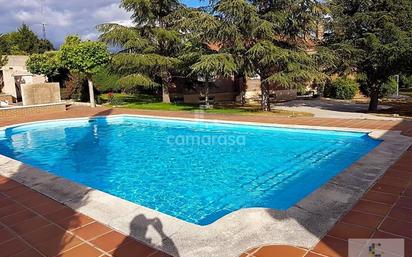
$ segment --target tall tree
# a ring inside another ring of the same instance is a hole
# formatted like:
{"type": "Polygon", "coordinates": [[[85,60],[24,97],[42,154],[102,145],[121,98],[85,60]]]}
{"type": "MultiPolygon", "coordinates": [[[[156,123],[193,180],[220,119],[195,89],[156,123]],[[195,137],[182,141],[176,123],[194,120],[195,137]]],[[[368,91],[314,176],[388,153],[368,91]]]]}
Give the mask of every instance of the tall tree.
{"type": "Polygon", "coordinates": [[[139,86],[147,87],[162,86],[163,98],[163,102],[170,102],[169,90],[172,84],[172,73],[174,68],[179,64],[178,53],[180,42],[180,35],[179,31],[174,29],[172,25],[168,20],[169,16],[182,7],[177,0],[172,0],[144,1],[146,0],[122,0],[121,5],[126,11],[133,13],[131,17],[134,23],[132,27],[123,26],[119,24],[104,24],[97,26],[101,33],[100,40],[107,43],[122,48],[119,52],[112,57],[112,68],[122,75],[122,77],[119,82],[121,86],[127,88],[139,86]]]}
{"type": "Polygon", "coordinates": [[[240,92],[241,104],[245,103],[246,80],[247,76],[253,75],[254,71],[252,61],[247,53],[254,41],[254,34],[253,32],[257,23],[258,17],[255,7],[244,0],[220,0],[222,1],[217,1],[212,5],[213,9],[212,11],[216,16],[220,22],[220,25],[216,27],[214,35],[214,40],[220,43],[219,46],[224,53],[230,53],[237,64],[237,70],[234,71],[234,81],[240,92]]]}
{"type": "Polygon", "coordinates": [[[378,106],[380,88],[389,80],[391,76],[402,73],[411,73],[412,65],[412,2],[409,0],[377,0],[373,1],[363,0],[329,0],[329,4],[331,12],[331,22],[329,30],[331,33],[328,40],[331,47],[339,45],[351,54],[346,57],[354,59],[352,69],[365,78],[366,87],[370,97],[369,110],[376,111],[378,106]]]}
{"type": "Polygon", "coordinates": [[[28,55],[36,53],[42,53],[53,50],[53,46],[49,40],[43,39],[39,39],[37,35],[31,30],[29,26],[23,23],[21,27],[17,31],[4,34],[0,39],[0,49],[2,49],[3,53],[9,55],[28,55]]]}
{"type": "Polygon", "coordinates": [[[257,0],[253,2],[259,15],[259,18],[254,26],[255,41],[252,47],[248,50],[248,54],[253,61],[256,72],[261,76],[262,106],[263,110],[270,110],[270,92],[272,87],[295,88],[304,87],[313,80],[323,80],[325,77],[324,73],[320,71],[316,61],[316,55],[310,54],[308,47],[313,40],[315,29],[315,24],[319,21],[321,14],[319,13],[322,9],[317,1],[313,0],[279,0],[277,1],[257,0]]]}
{"type": "MultiPolygon", "coordinates": [[[[244,95],[246,88],[246,77],[254,74],[251,61],[246,53],[253,43],[253,25],[258,17],[255,8],[248,1],[242,0],[222,0],[220,1],[210,1],[210,8],[198,9],[193,9],[187,8],[176,23],[180,30],[184,31],[185,39],[195,45],[201,46],[201,50],[205,48],[212,48],[216,54],[218,52],[225,55],[231,55],[231,59],[225,58],[225,60],[234,60],[236,64],[237,69],[233,71],[234,82],[236,86],[240,91],[241,101],[244,105],[244,95]]],[[[216,70],[220,69],[217,65],[216,70]]]]}
{"type": "Polygon", "coordinates": [[[100,68],[108,63],[110,56],[106,44],[102,42],[86,41],[81,41],[78,36],[68,36],[66,39],[59,52],[59,57],[61,61],[63,67],[67,68],[70,72],[77,72],[82,74],[86,76],[88,83],[89,90],[90,102],[91,107],[95,107],[94,90],[93,86],[92,77],[100,68]]]}
{"type": "Polygon", "coordinates": [[[246,75],[261,75],[261,98],[262,110],[270,111],[270,92],[274,85],[289,88],[303,87],[308,81],[322,77],[323,73],[319,72],[315,59],[305,51],[306,41],[314,34],[315,24],[320,18],[319,11],[313,6],[318,6],[318,2],[306,0],[276,1],[216,0],[210,2],[210,8],[209,18],[199,10],[195,10],[190,13],[182,27],[188,30],[186,34],[196,33],[202,36],[201,40],[206,43],[213,43],[219,47],[219,53],[230,54],[236,62],[237,69],[233,74],[236,82],[241,85],[245,85],[246,75]]]}
{"type": "Polygon", "coordinates": [[[38,42],[39,40],[37,36],[24,22],[20,28],[18,28],[17,32],[12,35],[13,41],[13,43],[17,45],[20,51],[30,54],[38,52],[38,42]]]}

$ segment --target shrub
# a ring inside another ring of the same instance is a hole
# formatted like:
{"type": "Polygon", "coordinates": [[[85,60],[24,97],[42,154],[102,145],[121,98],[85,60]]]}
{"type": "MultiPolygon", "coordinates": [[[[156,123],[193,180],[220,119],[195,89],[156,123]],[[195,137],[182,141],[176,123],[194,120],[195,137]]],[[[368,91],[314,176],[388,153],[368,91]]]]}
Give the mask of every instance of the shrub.
{"type": "Polygon", "coordinates": [[[395,94],[397,89],[397,83],[396,79],[392,78],[387,81],[388,82],[383,83],[380,89],[379,98],[389,97],[395,94]]]}
{"type": "Polygon", "coordinates": [[[404,75],[400,76],[400,86],[403,88],[408,88],[406,89],[412,88],[412,75],[406,76],[408,75],[404,75]]]}
{"type": "Polygon", "coordinates": [[[66,97],[67,97],[76,101],[87,102],[89,98],[89,95],[87,83],[85,76],[78,73],[73,72],[69,75],[68,79],[65,84],[66,90],[66,97]]]}
{"type": "Polygon", "coordinates": [[[345,78],[338,78],[330,84],[325,87],[324,91],[324,95],[327,97],[338,99],[348,100],[353,99],[357,92],[359,88],[359,86],[355,81],[345,78]]]}
{"type": "MultiPolygon", "coordinates": [[[[379,95],[378,96],[379,98],[383,98],[391,96],[395,93],[396,93],[397,87],[397,82],[395,78],[391,77],[389,80],[381,84],[379,91],[379,95]]],[[[368,97],[370,96],[370,87],[368,87],[364,81],[362,81],[360,89],[363,94],[368,97]]]]}

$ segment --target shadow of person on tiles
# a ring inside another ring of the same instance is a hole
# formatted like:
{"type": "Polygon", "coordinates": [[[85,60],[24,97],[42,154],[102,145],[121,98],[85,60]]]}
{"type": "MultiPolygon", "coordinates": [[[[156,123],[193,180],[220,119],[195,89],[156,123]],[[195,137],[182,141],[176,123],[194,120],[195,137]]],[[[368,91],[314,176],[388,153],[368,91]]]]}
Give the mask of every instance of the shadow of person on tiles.
{"type": "Polygon", "coordinates": [[[113,253],[113,256],[146,256],[145,254],[152,256],[167,257],[165,256],[170,256],[162,251],[167,251],[171,255],[175,257],[179,257],[180,256],[177,248],[171,238],[167,236],[163,230],[163,225],[160,220],[161,219],[155,218],[150,219],[141,213],[133,218],[130,224],[130,233],[129,238],[126,238],[117,248],[113,253]],[[129,244],[130,238],[134,238],[141,242],[145,242],[149,246],[143,245],[135,250],[137,252],[124,252],[128,250],[128,249],[122,246],[129,244]],[[151,226],[158,235],[161,241],[160,245],[155,242],[152,242],[153,238],[148,236],[148,232],[151,226]],[[151,246],[158,246],[155,248],[162,249],[156,252],[151,246]]]}

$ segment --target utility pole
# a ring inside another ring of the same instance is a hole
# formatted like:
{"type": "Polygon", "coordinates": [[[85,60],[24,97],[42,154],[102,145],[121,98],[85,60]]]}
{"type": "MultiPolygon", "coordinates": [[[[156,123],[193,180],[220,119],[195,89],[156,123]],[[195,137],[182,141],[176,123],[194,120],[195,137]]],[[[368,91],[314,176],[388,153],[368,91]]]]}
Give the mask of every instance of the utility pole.
{"type": "Polygon", "coordinates": [[[40,0],[41,8],[41,13],[42,23],[41,21],[42,29],[42,35],[43,39],[46,39],[46,24],[44,20],[44,0],[40,0]]]}

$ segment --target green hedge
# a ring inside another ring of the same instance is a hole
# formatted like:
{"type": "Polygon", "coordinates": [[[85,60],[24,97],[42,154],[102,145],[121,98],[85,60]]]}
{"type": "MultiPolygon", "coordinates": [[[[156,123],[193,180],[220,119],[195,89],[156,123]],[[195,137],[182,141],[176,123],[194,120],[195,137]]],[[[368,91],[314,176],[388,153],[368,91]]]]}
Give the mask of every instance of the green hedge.
{"type": "Polygon", "coordinates": [[[359,86],[355,81],[345,78],[338,78],[330,84],[325,87],[324,92],[324,96],[330,98],[348,100],[353,99],[357,92],[358,92],[359,86]]]}

